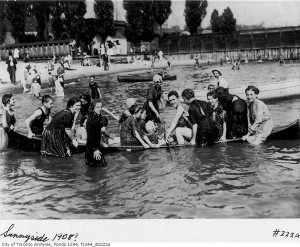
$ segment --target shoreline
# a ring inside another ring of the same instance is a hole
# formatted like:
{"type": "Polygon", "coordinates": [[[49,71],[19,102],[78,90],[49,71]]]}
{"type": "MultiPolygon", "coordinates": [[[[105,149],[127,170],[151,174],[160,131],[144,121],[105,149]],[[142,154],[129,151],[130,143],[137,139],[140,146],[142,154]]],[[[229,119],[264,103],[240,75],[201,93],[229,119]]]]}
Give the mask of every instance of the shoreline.
{"type": "MultiPolygon", "coordinates": [[[[92,75],[98,76],[132,72],[145,71],[151,70],[151,62],[147,60],[147,64],[111,64],[109,71],[104,71],[103,66],[99,67],[95,65],[91,66],[81,66],[79,61],[76,61],[71,64],[71,70],[66,70],[64,77],[65,84],[68,84],[74,81],[78,81],[82,79],[86,78],[92,75]]],[[[23,61],[18,61],[17,65],[16,78],[17,85],[10,83],[9,75],[7,71],[7,66],[5,61],[0,61],[0,79],[2,79],[2,83],[0,83],[0,95],[13,90],[18,90],[23,89],[22,81],[24,76],[23,75],[24,70],[25,66],[23,61]]],[[[41,88],[43,89],[48,86],[48,74],[47,63],[43,62],[33,61],[30,63],[31,67],[35,66],[40,73],[41,79],[41,88]]],[[[196,64],[194,58],[189,60],[172,60],[172,67],[185,66],[192,66],[196,64]]],[[[159,60],[155,62],[154,71],[160,69],[167,68],[167,60],[159,60]]],[[[199,60],[199,67],[207,65],[208,60],[199,60]]],[[[58,63],[56,63],[52,72],[52,75],[55,75],[58,67],[58,63]]],[[[216,64],[216,62],[209,63],[212,65],[216,64]]],[[[28,90],[30,85],[27,85],[28,90]]]]}

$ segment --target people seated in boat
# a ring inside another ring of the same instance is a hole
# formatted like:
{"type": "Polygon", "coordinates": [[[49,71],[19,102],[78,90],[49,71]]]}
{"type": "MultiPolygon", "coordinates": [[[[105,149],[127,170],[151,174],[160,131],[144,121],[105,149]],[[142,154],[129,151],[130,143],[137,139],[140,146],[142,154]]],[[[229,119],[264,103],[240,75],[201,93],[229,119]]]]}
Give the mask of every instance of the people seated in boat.
{"type": "Polygon", "coordinates": [[[72,147],[77,147],[78,145],[76,138],[71,130],[72,126],[73,126],[74,116],[80,109],[81,105],[79,98],[74,97],[69,100],[67,104],[67,108],[57,113],[53,118],[46,128],[43,133],[42,139],[41,152],[42,154],[47,155],[62,157],[69,157],[72,153],[72,147]]]}
{"type": "Polygon", "coordinates": [[[53,107],[53,101],[54,101],[52,97],[48,95],[44,95],[42,98],[42,106],[37,109],[30,117],[25,120],[26,128],[27,126],[28,133],[27,137],[31,139],[33,136],[42,134],[44,130],[44,123],[47,118],[49,123],[50,121],[51,123],[51,118],[50,114],[51,110],[53,107]]]}
{"type": "Polygon", "coordinates": [[[93,75],[91,76],[90,77],[89,83],[90,93],[91,99],[93,100],[97,98],[102,98],[102,95],[100,89],[95,80],[95,76],[93,75]]]}
{"type": "Polygon", "coordinates": [[[254,86],[248,86],[245,91],[248,105],[248,133],[241,138],[245,141],[246,140],[251,144],[255,145],[263,143],[271,133],[274,125],[272,120],[271,115],[267,106],[265,103],[258,99],[259,89],[254,86]]]}
{"type": "Polygon", "coordinates": [[[2,97],[2,103],[3,105],[2,114],[0,126],[0,150],[3,150],[10,146],[12,146],[14,142],[14,137],[16,129],[17,131],[16,123],[16,119],[14,113],[13,107],[15,106],[16,102],[12,94],[4,94],[2,97]]]}
{"type": "Polygon", "coordinates": [[[162,92],[161,87],[162,81],[163,81],[161,76],[156,74],[153,78],[154,84],[155,85],[151,85],[147,92],[146,98],[147,98],[146,102],[145,102],[143,107],[146,109],[146,116],[147,114],[146,121],[151,120],[152,120],[157,123],[160,123],[159,103],[160,101],[162,105],[162,109],[166,108],[165,107],[165,101],[164,101],[162,92]]]}
{"type": "Polygon", "coordinates": [[[215,91],[211,91],[207,93],[207,99],[208,101],[211,105],[212,111],[212,115],[211,117],[216,126],[218,130],[217,138],[216,141],[218,141],[222,143],[227,141],[226,136],[226,130],[227,128],[225,118],[225,114],[222,107],[219,102],[218,100],[218,96],[215,91]]]}
{"type": "Polygon", "coordinates": [[[192,133],[190,143],[191,145],[204,146],[211,144],[213,144],[216,138],[218,131],[211,117],[212,113],[211,108],[207,102],[195,99],[194,91],[190,89],[185,89],[182,93],[182,97],[185,103],[190,105],[188,111],[190,120],[192,124],[192,133]]]}
{"type": "Polygon", "coordinates": [[[102,128],[107,126],[108,122],[106,118],[101,113],[102,103],[100,99],[96,99],[91,102],[91,104],[86,124],[87,139],[85,157],[86,165],[94,167],[106,166],[105,159],[103,153],[103,147],[100,142],[101,142],[102,131],[101,130],[102,128]]]}
{"type": "Polygon", "coordinates": [[[214,76],[216,79],[216,84],[215,86],[216,88],[221,87],[225,88],[228,92],[229,88],[229,84],[226,79],[222,76],[222,74],[219,69],[215,69],[213,70],[212,71],[212,72],[214,76]]]}
{"type": "Polygon", "coordinates": [[[136,99],[134,98],[129,98],[125,100],[126,108],[128,108],[124,111],[122,113],[119,119],[119,124],[123,123],[127,118],[127,117],[131,115],[129,111],[129,109],[131,106],[136,104],[136,99]]]}
{"type": "Polygon", "coordinates": [[[216,89],[216,94],[217,92],[218,99],[223,109],[226,119],[227,129],[226,134],[226,138],[229,139],[237,138],[241,137],[246,134],[247,134],[248,130],[247,111],[247,106],[246,102],[242,99],[235,95],[230,94],[225,88],[221,87],[220,87],[216,89]]]}
{"type": "Polygon", "coordinates": [[[185,140],[190,141],[192,137],[192,124],[188,117],[189,116],[188,112],[189,106],[184,103],[183,103],[179,100],[179,96],[177,92],[176,91],[172,91],[168,94],[168,98],[171,105],[175,110],[176,108],[176,113],[169,128],[167,129],[166,134],[166,138],[168,141],[171,134],[175,129],[175,132],[177,143],[182,145],[185,144],[185,140]]]}
{"type": "Polygon", "coordinates": [[[146,148],[149,148],[149,145],[143,140],[138,131],[138,119],[140,118],[142,110],[142,107],[136,105],[132,105],[129,109],[130,114],[131,114],[121,125],[120,131],[120,135],[121,145],[124,146],[137,146],[142,145],[146,148]]]}
{"type": "Polygon", "coordinates": [[[144,141],[151,147],[158,147],[161,145],[165,144],[166,143],[161,141],[161,139],[164,137],[161,135],[159,136],[157,124],[150,120],[147,122],[145,121],[146,117],[146,110],[142,108],[140,117],[138,120],[137,124],[137,128],[138,132],[144,141]]]}

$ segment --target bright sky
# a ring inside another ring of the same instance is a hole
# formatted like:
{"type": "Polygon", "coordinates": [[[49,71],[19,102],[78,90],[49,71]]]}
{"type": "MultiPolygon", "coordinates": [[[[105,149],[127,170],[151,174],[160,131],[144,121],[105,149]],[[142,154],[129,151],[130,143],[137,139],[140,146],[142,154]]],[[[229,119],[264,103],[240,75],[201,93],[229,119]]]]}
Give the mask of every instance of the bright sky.
{"type": "MultiPolygon", "coordinates": [[[[225,8],[230,7],[237,22],[237,24],[259,24],[263,22],[265,27],[280,26],[295,26],[300,25],[300,0],[290,0],[286,1],[282,0],[281,1],[277,0],[262,1],[254,0],[233,0],[229,1],[223,0],[208,0],[207,14],[201,26],[204,28],[209,25],[211,14],[216,8],[221,16],[225,8]]],[[[169,27],[176,25],[179,25],[182,29],[185,25],[185,19],[183,15],[185,7],[185,0],[172,0],[172,13],[167,21],[169,27]]],[[[125,20],[125,12],[122,8],[122,0],[112,0],[119,9],[117,19],[120,20],[125,20]]],[[[88,0],[88,10],[92,10],[93,0],[88,0]]]]}

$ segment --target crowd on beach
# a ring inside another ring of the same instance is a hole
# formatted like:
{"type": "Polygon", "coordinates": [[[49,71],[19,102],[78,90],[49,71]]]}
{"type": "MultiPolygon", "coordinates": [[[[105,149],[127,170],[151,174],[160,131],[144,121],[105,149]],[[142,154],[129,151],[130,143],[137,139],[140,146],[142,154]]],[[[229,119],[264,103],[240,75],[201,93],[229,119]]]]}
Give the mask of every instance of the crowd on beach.
{"type": "MultiPolygon", "coordinates": [[[[93,75],[89,79],[89,89],[76,97],[70,99],[67,104],[66,109],[58,112],[51,118],[51,112],[54,102],[53,96],[47,95],[33,94],[41,98],[42,105],[25,121],[28,132],[28,138],[42,136],[41,154],[49,156],[67,157],[73,154],[78,145],[86,145],[85,158],[87,166],[105,166],[104,151],[109,145],[116,143],[122,146],[142,146],[146,148],[158,148],[162,145],[171,144],[205,146],[219,142],[223,143],[230,139],[240,138],[254,145],[263,143],[270,134],[273,128],[273,122],[269,110],[265,103],[258,99],[259,89],[253,86],[248,86],[245,90],[247,101],[231,94],[229,84],[218,68],[211,71],[215,78],[215,82],[208,85],[207,101],[196,100],[194,91],[190,89],[184,89],[180,96],[175,90],[164,94],[161,87],[166,70],[153,76],[153,83],[146,92],[146,101],[141,105],[137,103],[137,98],[129,98],[125,100],[126,109],[119,117],[104,107],[101,99],[103,95],[93,75]],[[177,111],[170,126],[166,129],[161,114],[168,103],[177,111]],[[119,131],[120,139],[108,132],[108,118],[104,116],[103,111],[110,115],[119,123],[119,131]],[[75,125],[79,122],[80,126],[75,125]],[[47,127],[43,128],[46,123],[47,127]]],[[[0,150],[6,148],[16,133],[16,119],[13,109],[16,103],[12,94],[4,94],[2,98],[3,107],[0,131],[0,150]]],[[[50,86],[55,87],[57,96],[60,92],[61,82],[58,78],[63,78],[63,71],[59,76],[55,76],[50,86]]],[[[40,82],[35,79],[35,84],[40,82]]]]}

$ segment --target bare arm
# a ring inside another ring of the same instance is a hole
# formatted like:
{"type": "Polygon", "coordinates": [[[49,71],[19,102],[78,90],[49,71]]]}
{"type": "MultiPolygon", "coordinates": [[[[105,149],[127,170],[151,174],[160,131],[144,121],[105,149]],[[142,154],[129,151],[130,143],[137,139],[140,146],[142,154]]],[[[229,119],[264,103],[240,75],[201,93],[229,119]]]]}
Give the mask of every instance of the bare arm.
{"type": "Polygon", "coordinates": [[[38,118],[38,117],[42,115],[42,113],[40,109],[39,109],[35,111],[30,117],[25,120],[25,122],[28,132],[28,138],[32,138],[34,135],[34,134],[31,129],[30,124],[33,120],[38,118]]]}
{"type": "Polygon", "coordinates": [[[150,101],[149,104],[149,106],[156,115],[158,118],[159,116],[159,114],[156,108],[154,107],[153,102],[150,101]]]}
{"type": "Polygon", "coordinates": [[[100,98],[102,98],[102,94],[101,93],[100,88],[97,88],[100,98]]]}
{"type": "Polygon", "coordinates": [[[149,148],[149,145],[145,143],[139,134],[138,131],[134,130],[136,131],[134,132],[136,137],[145,148],[149,148]]]}
{"type": "Polygon", "coordinates": [[[174,129],[175,129],[178,122],[184,111],[183,107],[178,107],[176,114],[170,126],[167,131],[166,136],[166,140],[174,129]]]}
{"type": "Polygon", "coordinates": [[[192,132],[193,134],[192,138],[190,142],[191,145],[195,145],[195,143],[197,132],[198,124],[194,124],[193,127],[193,131],[192,132]]]}
{"type": "Polygon", "coordinates": [[[103,107],[102,106],[102,110],[112,116],[115,120],[119,121],[120,117],[115,115],[110,111],[107,109],[103,107]]]}

